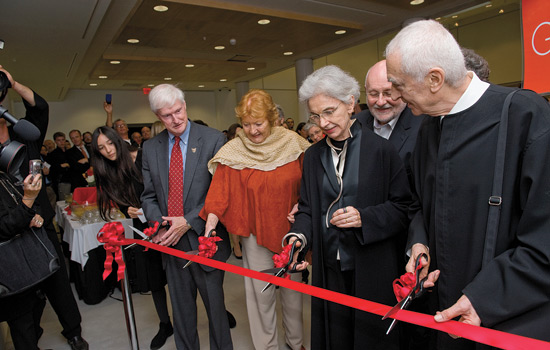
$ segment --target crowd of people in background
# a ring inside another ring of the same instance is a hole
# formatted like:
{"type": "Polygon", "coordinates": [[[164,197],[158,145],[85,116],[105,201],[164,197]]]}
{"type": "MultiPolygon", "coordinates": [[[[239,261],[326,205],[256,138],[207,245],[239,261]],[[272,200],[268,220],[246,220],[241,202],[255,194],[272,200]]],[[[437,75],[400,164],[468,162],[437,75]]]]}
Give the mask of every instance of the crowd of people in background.
{"type": "MultiPolygon", "coordinates": [[[[222,237],[213,259],[225,262],[232,252],[247,268],[258,271],[273,268],[273,257],[290,244],[310,254],[306,259],[291,258],[292,280],[307,283],[310,269],[314,286],[388,305],[396,303],[391,282],[405,271],[418,273],[432,292],[414,302],[410,309],[434,315],[436,323],[453,319],[548,341],[550,324],[550,208],[548,199],[550,168],[550,105],[534,93],[490,84],[488,62],[471,50],[460,48],[453,36],[437,22],[426,19],[405,27],[386,47],[386,58],[369,68],[365,77],[366,104],[359,104],[360,86],[357,80],[337,66],[325,66],[311,73],[299,87],[299,98],[308,110],[308,120],[296,124],[265,90],[252,89],[241,98],[235,109],[237,121],[221,132],[188,117],[184,92],[172,84],[160,84],[150,91],[149,102],[156,121],[130,134],[126,120],[113,118],[113,104],[105,102],[106,124],[93,131],[70,130],[68,136],[58,131],[37,146],[44,166],[41,198],[27,178],[23,195],[48,201],[62,200],[76,188],[93,184],[98,190],[98,204],[102,218],[110,222],[110,209],[117,207],[140,228],[148,227],[137,220],[140,215],[163,226],[152,242],[187,252],[198,249],[200,235],[222,237]],[[503,151],[503,188],[494,190],[495,158],[503,151]],[[496,150],[500,127],[508,135],[504,150],[496,150]],[[491,206],[499,206],[502,215],[496,221],[489,219],[491,206]],[[501,111],[509,95],[508,119],[501,111]],[[489,237],[492,224],[497,233],[489,237]]],[[[230,329],[236,325],[224,302],[223,271],[141,248],[140,291],[151,291],[160,326],[149,348],[158,350],[173,333],[177,349],[199,349],[195,298],[199,292],[208,314],[210,349],[233,349],[230,329]],[[169,316],[165,284],[171,296],[172,321],[169,316]]],[[[390,320],[314,297],[311,314],[311,349],[475,349],[476,342],[407,324],[398,324],[398,330],[386,335],[390,320]]],[[[292,350],[304,350],[302,294],[286,288],[261,290],[266,283],[245,277],[246,308],[255,349],[279,349],[276,304],[281,302],[285,345],[292,350]]],[[[48,294],[73,349],[88,349],[80,334],[78,309],[70,306],[71,322],[64,320],[48,294]]],[[[28,110],[47,109],[47,103],[29,89],[19,90],[28,110]]],[[[12,321],[14,338],[23,345],[15,313],[2,313],[2,317],[12,321]]],[[[29,302],[30,307],[44,307],[35,294],[25,294],[16,303],[29,302]]],[[[35,327],[31,343],[40,337],[39,323],[34,325],[26,312],[26,324],[35,327]]],[[[52,215],[42,213],[35,221],[50,227],[52,215]]],[[[33,209],[33,202],[22,202],[21,211],[33,209]]],[[[68,281],[59,280],[56,285],[68,286],[68,281]]],[[[51,287],[43,286],[46,293],[54,294],[51,287]]]]}

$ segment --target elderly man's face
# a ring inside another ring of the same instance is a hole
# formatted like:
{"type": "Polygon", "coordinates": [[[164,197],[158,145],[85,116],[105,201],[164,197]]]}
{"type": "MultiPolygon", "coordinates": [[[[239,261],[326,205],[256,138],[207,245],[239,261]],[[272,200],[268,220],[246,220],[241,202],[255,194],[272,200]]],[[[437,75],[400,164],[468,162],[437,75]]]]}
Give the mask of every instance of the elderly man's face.
{"type": "Polygon", "coordinates": [[[123,138],[127,138],[128,134],[128,130],[129,130],[125,121],[120,120],[115,123],[114,122],[114,127],[117,133],[123,138]]]}
{"type": "Polygon", "coordinates": [[[171,107],[165,107],[158,110],[156,114],[159,119],[165,126],[167,130],[171,133],[176,136],[181,136],[184,132],[186,128],[188,123],[188,119],[186,111],[186,106],[184,102],[178,101],[171,107]]]}
{"type": "Polygon", "coordinates": [[[429,114],[431,92],[428,84],[424,81],[418,82],[412,77],[402,72],[401,65],[401,60],[396,53],[387,57],[387,72],[388,80],[392,83],[391,96],[393,100],[398,100],[400,99],[408,105],[414,115],[429,114]]]}
{"type": "Polygon", "coordinates": [[[371,113],[378,121],[382,125],[398,117],[405,108],[407,104],[401,100],[392,100],[391,95],[392,83],[389,82],[387,77],[385,60],[374,65],[369,72],[365,85],[368,106],[371,113]]]}

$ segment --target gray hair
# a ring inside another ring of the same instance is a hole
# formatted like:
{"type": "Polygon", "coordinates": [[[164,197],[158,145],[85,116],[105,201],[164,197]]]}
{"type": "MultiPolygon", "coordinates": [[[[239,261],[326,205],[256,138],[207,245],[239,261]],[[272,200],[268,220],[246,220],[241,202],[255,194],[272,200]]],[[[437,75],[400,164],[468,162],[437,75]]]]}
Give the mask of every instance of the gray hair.
{"type": "Polygon", "coordinates": [[[309,131],[313,126],[317,126],[318,128],[318,125],[314,123],[308,121],[303,127],[302,129],[306,131],[306,132],[310,132],[309,131]]]}
{"type": "Polygon", "coordinates": [[[489,81],[490,70],[488,62],[481,56],[471,49],[462,47],[461,50],[464,56],[464,60],[465,66],[467,70],[472,71],[478,76],[480,80],[487,82],[489,81]]]}
{"type": "Polygon", "coordinates": [[[338,67],[333,65],[329,65],[321,68],[315,71],[304,80],[299,90],[299,98],[301,102],[306,102],[310,99],[318,95],[325,95],[339,100],[349,105],[352,95],[356,103],[360,95],[360,89],[359,84],[356,79],[349,74],[338,67]]]}
{"type": "Polygon", "coordinates": [[[284,119],[285,116],[284,111],[282,107],[280,105],[276,104],[276,107],[278,112],[278,116],[280,119],[284,119]]]}
{"type": "Polygon", "coordinates": [[[413,23],[402,29],[390,42],[387,46],[385,52],[386,59],[393,55],[399,55],[402,72],[410,76],[418,82],[422,81],[428,73],[430,69],[437,67],[443,69],[445,73],[445,82],[454,87],[460,86],[467,74],[464,62],[464,58],[459,46],[452,34],[439,23],[433,20],[422,20],[413,23]]]}
{"type": "Polygon", "coordinates": [[[169,84],[160,84],[152,89],[149,94],[149,101],[151,109],[154,113],[163,108],[171,107],[178,101],[185,103],[184,92],[180,89],[173,85],[169,84]]]}

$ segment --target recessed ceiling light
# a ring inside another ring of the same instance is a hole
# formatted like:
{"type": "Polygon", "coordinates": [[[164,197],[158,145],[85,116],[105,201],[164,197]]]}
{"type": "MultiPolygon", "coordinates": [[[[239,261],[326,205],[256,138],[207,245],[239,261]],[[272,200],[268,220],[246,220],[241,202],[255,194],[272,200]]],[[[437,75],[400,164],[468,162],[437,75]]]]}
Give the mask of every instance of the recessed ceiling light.
{"type": "Polygon", "coordinates": [[[100,79],[106,79],[109,77],[105,75],[101,75],[97,77],[100,79]]]}
{"type": "Polygon", "coordinates": [[[154,84],[148,84],[148,87],[153,87],[156,85],[154,84]]]}
{"type": "Polygon", "coordinates": [[[169,81],[173,79],[170,77],[165,77],[164,79],[165,81],[169,81]]]}
{"type": "Polygon", "coordinates": [[[200,88],[206,87],[204,86],[206,85],[201,85],[203,84],[197,86],[200,88]]]}
{"type": "Polygon", "coordinates": [[[283,55],[288,56],[293,55],[293,52],[291,51],[286,51],[288,52],[284,52],[283,55]]]}
{"type": "Polygon", "coordinates": [[[441,17],[438,17],[434,19],[437,21],[441,20],[441,17]]]}
{"type": "Polygon", "coordinates": [[[158,6],[154,6],[153,9],[158,12],[164,12],[168,10],[168,7],[163,5],[156,5],[158,6]]]}
{"type": "Polygon", "coordinates": [[[130,38],[132,39],[128,39],[127,42],[132,44],[136,44],[140,42],[139,39],[138,39],[130,38]]]}
{"type": "Polygon", "coordinates": [[[505,10],[501,9],[499,10],[499,14],[501,14],[505,12],[503,11],[505,10]]]}
{"type": "Polygon", "coordinates": [[[111,62],[110,60],[110,64],[114,64],[114,65],[122,63],[120,61],[116,60],[112,60],[111,62]]]}
{"type": "Polygon", "coordinates": [[[219,45],[217,46],[215,46],[214,49],[217,50],[224,50],[225,48],[225,46],[219,45]]]}
{"type": "Polygon", "coordinates": [[[453,15],[452,18],[454,19],[458,18],[458,15],[453,15]]]}
{"type": "Polygon", "coordinates": [[[255,70],[255,67],[248,67],[247,69],[248,71],[252,71],[255,70]]]}
{"type": "Polygon", "coordinates": [[[257,22],[257,23],[261,25],[266,25],[270,23],[270,20],[268,19],[262,19],[257,22]]]}
{"type": "Polygon", "coordinates": [[[457,27],[459,26],[459,23],[457,22],[455,22],[454,26],[457,27]]]}
{"type": "Polygon", "coordinates": [[[335,32],[336,35],[341,35],[346,33],[346,30],[338,30],[336,31],[335,32]]]}
{"type": "Polygon", "coordinates": [[[411,3],[409,4],[414,5],[418,5],[424,3],[424,0],[413,0],[409,2],[411,3]]]}
{"type": "Polygon", "coordinates": [[[185,67],[190,68],[192,68],[196,65],[192,64],[186,64],[185,67]]]}
{"type": "Polygon", "coordinates": [[[91,83],[88,85],[94,87],[98,85],[97,83],[91,83]]]}
{"type": "Polygon", "coordinates": [[[492,4],[488,4],[484,7],[488,8],[492,7],[492,4]]]}
{"type": "Polygon", "coordinates": [[[226,82],[228,80],[224,78],[223,78],[218,81],[222,82],[226,82]]]}

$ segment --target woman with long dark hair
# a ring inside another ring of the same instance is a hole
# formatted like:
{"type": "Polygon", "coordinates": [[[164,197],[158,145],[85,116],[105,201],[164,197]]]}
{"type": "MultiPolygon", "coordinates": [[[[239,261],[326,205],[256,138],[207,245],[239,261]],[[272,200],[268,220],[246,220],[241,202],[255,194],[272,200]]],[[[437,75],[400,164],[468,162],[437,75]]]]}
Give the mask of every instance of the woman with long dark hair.
{"type": "MultiPolygon", "coordinates": [[[[111,209],[117,207],[128,217],[133,218],[133,226],[143,231],[147,226],[138,219],[138,215],[141,211],[140,196],[143,190],[143,182],[141,172],[141,150],[137,150],[137,156],[133,157],[128,146],[112,128],[101,126],[94,131],[92,141],[92,165],[94,169],[94,175],[98,192],[97,199],[100,215],[106,221],[112,220],[111,209]]],[[[160,327],[158,332],[151,342],[151,349],[158,349],[163,346],[166,340],[173,332],[168,312],[165,288],[166,279],[162,264],[161,254],[154,250],[144,251],[140,245],[134,248],[137,271],[135,291],[145,292],[151,291],[156,310],[160,320],[160,327]]]]}

